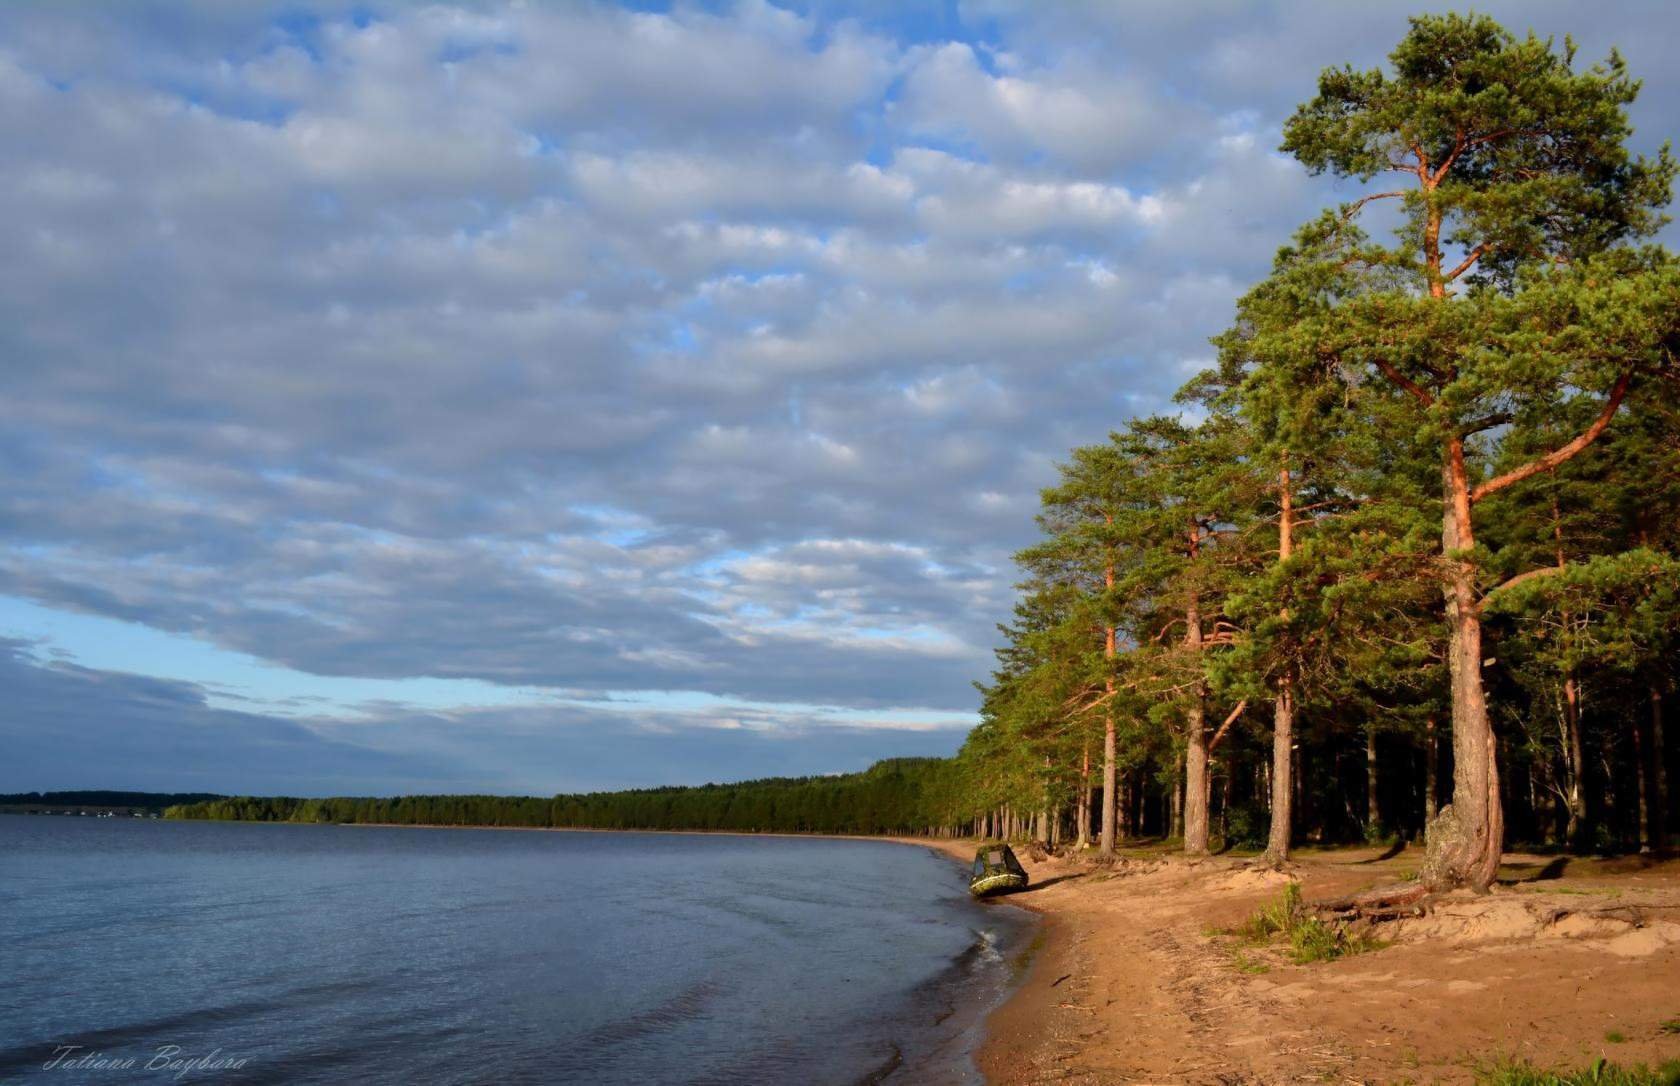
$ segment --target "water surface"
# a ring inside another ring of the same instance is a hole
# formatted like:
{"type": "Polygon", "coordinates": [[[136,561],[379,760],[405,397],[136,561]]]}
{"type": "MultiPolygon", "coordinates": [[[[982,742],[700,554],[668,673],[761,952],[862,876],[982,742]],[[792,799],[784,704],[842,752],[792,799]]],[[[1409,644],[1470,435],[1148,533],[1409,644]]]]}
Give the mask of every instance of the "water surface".
{"type": "Polygon", "coordinates": [[[489,1082],[971,1082],[980,1017],[1008,984],[1008,954],[1029,919],[1020,910],[968,901],[961,868],[925,849],[881,842],[793,838],[269,825],[36,816],[0,816],[0,1080],[71,1082],[176,1081],[424,1083],[489,1082]]]}

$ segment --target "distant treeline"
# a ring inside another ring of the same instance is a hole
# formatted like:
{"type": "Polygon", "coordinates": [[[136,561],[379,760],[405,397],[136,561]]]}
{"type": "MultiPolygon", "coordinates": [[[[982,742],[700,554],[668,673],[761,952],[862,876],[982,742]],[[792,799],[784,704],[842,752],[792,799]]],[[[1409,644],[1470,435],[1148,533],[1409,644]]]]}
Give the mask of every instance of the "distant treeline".
{"type": "Polygon", "coordinates": [[[535,797],[468,795],[308,798],[282,797],[223,797],[167,808],[166,818],[305,823],[340,823],[663,830],[704,830],[865,834],[926,833],[940,825],[957,785],[954,763],[945,759],[916,758],[885,760],[860,773],[825,777],[773,778],[739,783],[535,797]]]}
{"type": "Polygon", "coordinates": [[[216,793],[158,793],[93,790],[0,794],[0,807],[30,807],[49,808],[72,807],[105,808],[125,807],[158,810],[177,805],[198,804],[226,798],[216,793]]]}

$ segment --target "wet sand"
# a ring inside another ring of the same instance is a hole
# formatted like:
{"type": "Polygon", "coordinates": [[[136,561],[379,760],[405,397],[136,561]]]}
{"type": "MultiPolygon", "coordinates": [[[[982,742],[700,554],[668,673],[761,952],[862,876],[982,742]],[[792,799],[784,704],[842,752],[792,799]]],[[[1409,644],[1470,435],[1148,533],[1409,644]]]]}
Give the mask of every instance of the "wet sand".
{"type": "MultiPolygon", "coordinates": [[[[1280,895],[1286,876],[1251,869],[1247,860],[1217,857],[1194,863],[1157,852],[1134,851],[1113,870],[1053,859],[1036,864],[1023,854],[1034,887],[1010,900],[1044,914],[1043,938],[1018,989],[990,1018],[979,1061],[989,1084],[1048,1083],[1471,1082],[1475,1064],[1513,1056],[1540,1064],[1581,1066],[1601,1057],[1624,1064],[1680,1058],[1680,1036],[1662,1025],[1680,1017],[1680,861],[1565,861],[1512,855],[1501,875],[1510,882],[1485,897],[1457,893],[1435,904],[1428,918],[1381,925],[1384,949],[1335,961],[1296,966],[1275,949],[1243,950],[1219,934],[1280,895]]],[[[1418,866],[1418,849],[1387,856],[1374,848],[1302,854],[1293,872],[1310,900],[1395,881],[1418,866]]],[[[966,863],[973,857],[972,842],[923,841],[966,863]]]]}

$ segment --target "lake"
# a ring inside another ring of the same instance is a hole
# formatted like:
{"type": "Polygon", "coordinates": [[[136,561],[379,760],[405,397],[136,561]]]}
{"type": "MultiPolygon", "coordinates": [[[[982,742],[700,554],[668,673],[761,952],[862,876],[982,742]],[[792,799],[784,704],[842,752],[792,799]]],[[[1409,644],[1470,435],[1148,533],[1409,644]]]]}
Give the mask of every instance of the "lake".
{"type": "Polygon", "coordinates": [[[971,1060],[984,1012],[1001,999],[1031,916],[1011,906],[971,902],[962,868],[926,849],[867,840],[241,824],[5,815],[0,818],[0,1080],[67,1082],[172,1081],[420,1083],[736,1083],[979,1082],[971,1060]]]}

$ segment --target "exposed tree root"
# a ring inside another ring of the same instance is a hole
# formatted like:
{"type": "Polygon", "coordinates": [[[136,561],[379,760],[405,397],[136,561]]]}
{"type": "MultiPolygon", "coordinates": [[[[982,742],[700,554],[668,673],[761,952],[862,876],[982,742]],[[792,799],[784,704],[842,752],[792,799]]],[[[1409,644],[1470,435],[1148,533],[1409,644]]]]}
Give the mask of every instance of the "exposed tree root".
{"type": "Polygon", "coordinates": [[[1344,922],[1356,920],[1381,921],[1420,917],[1427,913],[1426,901],[1432,894],[1432,889],[1420,883],[1403,883],[1369,890],[1342,898],[1311,903],[1308,907],[1318,919],[1344,922]]]}

